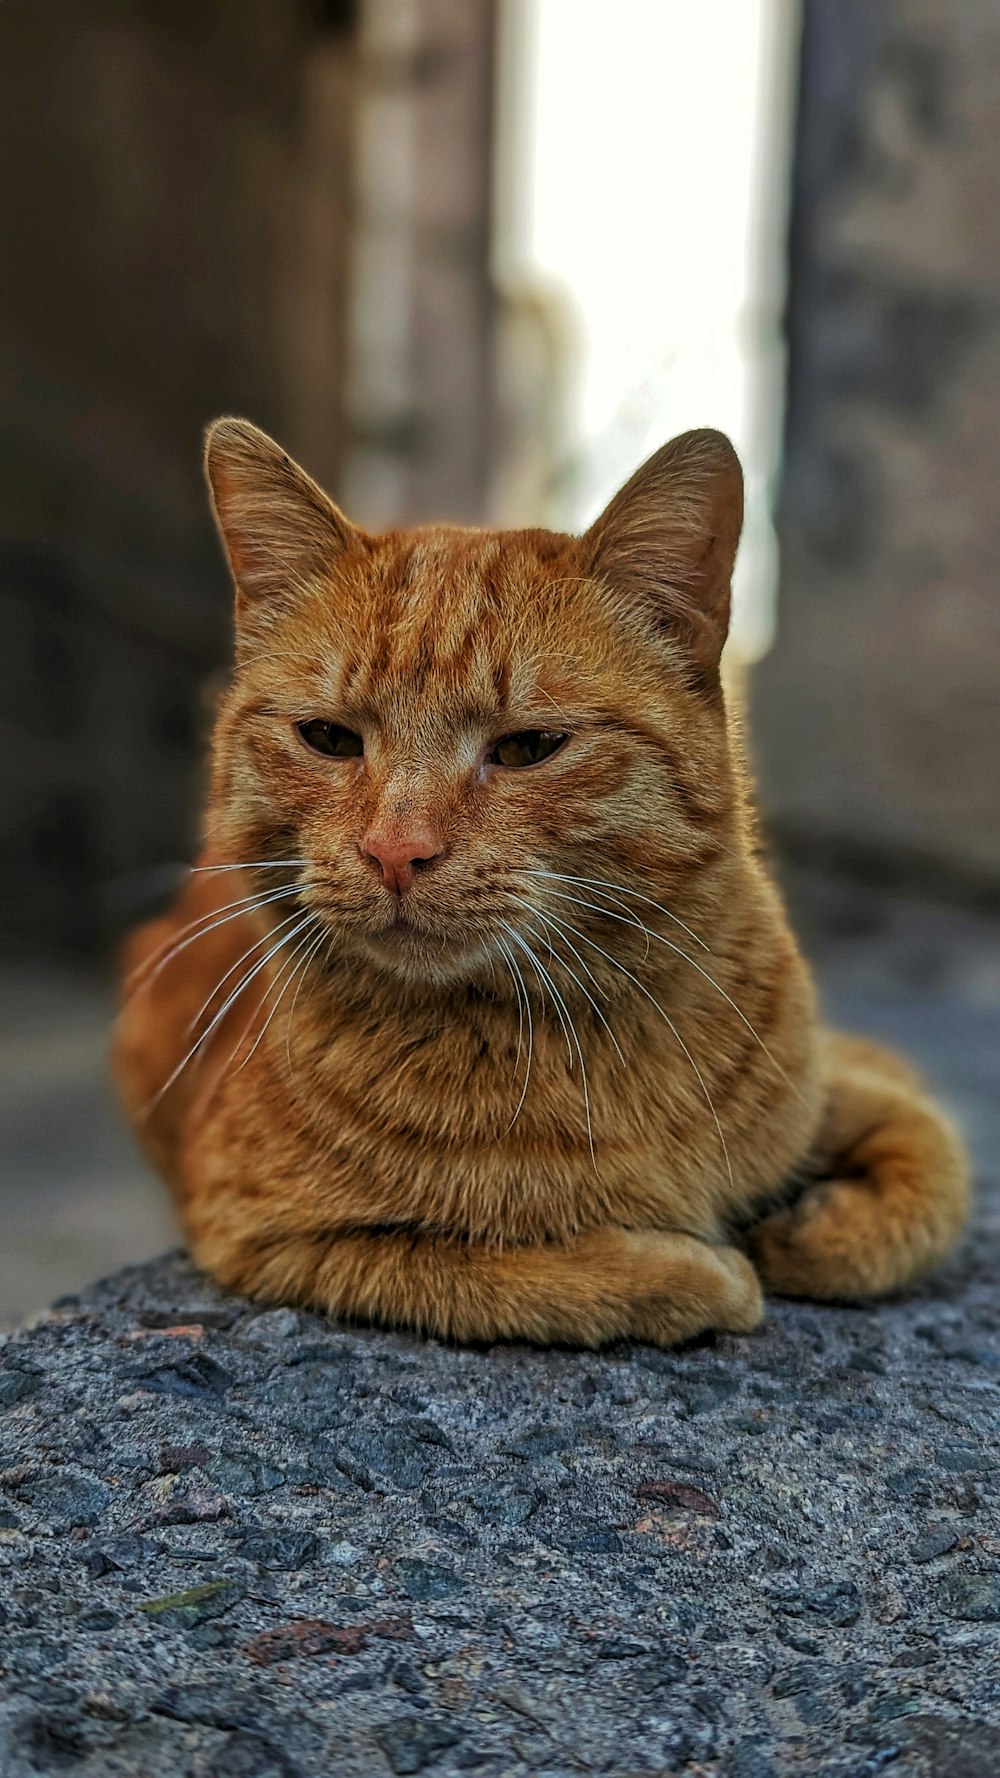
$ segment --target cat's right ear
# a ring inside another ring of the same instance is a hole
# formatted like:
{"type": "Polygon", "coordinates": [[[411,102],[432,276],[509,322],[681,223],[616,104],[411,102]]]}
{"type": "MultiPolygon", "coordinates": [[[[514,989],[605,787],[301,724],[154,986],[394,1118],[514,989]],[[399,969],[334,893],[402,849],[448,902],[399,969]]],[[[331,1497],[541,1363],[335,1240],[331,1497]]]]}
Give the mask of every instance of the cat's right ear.
{"type": "Polygon", "coordinates": [[[205,464],[215,517],[235,582],[238,613],[272,601],[287,603],[327,576],[337,558],[353,548],[363,548],[364,536],[295,462],[273,440],[246,420],[221,417],[207,429],[205,464]]]}

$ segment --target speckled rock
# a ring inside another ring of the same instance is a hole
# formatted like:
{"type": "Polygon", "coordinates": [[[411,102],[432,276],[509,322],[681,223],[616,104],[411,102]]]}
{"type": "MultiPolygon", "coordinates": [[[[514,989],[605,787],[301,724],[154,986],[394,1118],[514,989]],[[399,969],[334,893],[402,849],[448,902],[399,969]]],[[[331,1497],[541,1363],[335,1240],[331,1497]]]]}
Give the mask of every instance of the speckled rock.
{"type": "Polygon", "coordinates": [[[667,1352],[623,1345],[598,1355],[511,1345],[467,1351],[223,1297],[178,1254],[123,1274],[63,1303],[0,1352],[0,1769],[6,1778],[70,1772],[81,1778],[372,1778],[403,1773],[560,1778],[582,1772],[752,1778],[989,1775],[1000,1769],[1000,1338],[996,1222],[986,1199],[977,1234],[947,1274],[903,1302],[864,1310],[775,1303],[760,1333],[667,1352]]]}

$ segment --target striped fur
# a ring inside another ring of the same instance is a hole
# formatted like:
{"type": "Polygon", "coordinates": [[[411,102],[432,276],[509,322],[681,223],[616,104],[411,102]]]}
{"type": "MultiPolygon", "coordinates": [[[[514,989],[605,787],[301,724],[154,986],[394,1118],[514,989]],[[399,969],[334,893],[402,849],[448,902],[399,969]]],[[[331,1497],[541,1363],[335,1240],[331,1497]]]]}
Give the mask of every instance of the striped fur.
{"type": "Polygon", "coordinates": [[[168,916],[136,934],[114,1062],[138,1135],[170,1184],[195,1258],[226,1284],[258,1296],[468,1339],[514,1336],[592,1344],[627,1335],[669,1344],[710,1328],[749,1330],[762,1314],[761,1286],[819,1297],[862,1297],[899,1288],[948,1250],[966,1213],[965,1163],[955,1135],[908,1070],[885,1052],[822,1031],[808,974],[756,845],[747,777],[718,677],[743,494],[738,462],[718,433],[686,434],[645,464],[585,537],[436,527],[375,537],[359,532],[278,448],[245,422],[219,421],[209,436],[208,478],[237,588],[237,664],[216,724],[203,865],[194,875],[168,916]],[[389,835],[420,825],[439,849],[402,903],[388,892],[359,848],[374,823],[389,835]],[[567,745],[539,766],[509,772],[483,763],[500,735],[540,727],[569,734],[567,745]],[[363,735],[364,759],[332,760],[307,751],[294,724],[321,716],[363,735]]]}

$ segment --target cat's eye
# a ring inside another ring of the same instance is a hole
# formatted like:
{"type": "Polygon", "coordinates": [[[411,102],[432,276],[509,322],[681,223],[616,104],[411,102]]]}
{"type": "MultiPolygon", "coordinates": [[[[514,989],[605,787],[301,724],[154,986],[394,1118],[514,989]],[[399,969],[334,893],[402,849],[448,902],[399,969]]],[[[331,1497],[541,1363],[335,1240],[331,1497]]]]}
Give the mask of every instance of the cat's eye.
{"type": "Polygon", "coordinates": [[[565,733],[546,730],[528,730],[505,736],[498,741],[487,756],[489,762],[510,769],[518,769],[537,765],[557,752],[569,738],[565,733]]]}
{"type": "Polygon", "coordinates": [[[297,733],[311,750],[328,757],[338,759],[358,758],[363,754],[363,742],[360,735],[341,725],[319,719],[312,719],[296,723],[297,733]]]}

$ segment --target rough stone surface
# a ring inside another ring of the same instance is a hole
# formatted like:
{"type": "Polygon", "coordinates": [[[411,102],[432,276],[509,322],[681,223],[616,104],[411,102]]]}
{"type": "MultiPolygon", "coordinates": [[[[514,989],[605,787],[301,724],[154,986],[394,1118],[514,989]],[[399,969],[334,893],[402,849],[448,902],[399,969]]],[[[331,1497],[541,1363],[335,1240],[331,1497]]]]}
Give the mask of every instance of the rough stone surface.
{"type": "Polygon", "coordinates": [[[222,1775],[437,1774],[701,1773],[750,1778],[803,1771],[829,1775],[994,1773],[1000,1753],[1000,1345],[995,1228],[988,1229],[945,1276],[905,1302],[868,1311],[775,1304],[761,1333],[667,1353],[623,1346],[597,1356],[510,1346],[461,1351],[399,1335],[337,1327],[309,1314],[269,1316],[217,1294],[176,1255],[98,1285],[5,1347],[0,1435],[1,1771],[10,1778],[37,1773],[222,1775]]]}
{"type": "Polygon", "coordinates": [[[997,933],[985,922],[842,897],[817,915],[828,1004],[846,1022],[902,1040],[927,1063],[967,1127],[983,1184],[973,1234],[946,1272],[904,1300],[861,1310],[775,1302],[756,1336],[699,1343],[674,1353],[624,1345],[596,1355],[509,1345],[465,1351],[225,1298],[176,1254],[69,1298],[0,1352],[0,1774],[68,1773],[83,1778],[375,1778],[426,1771],[430,1778],[567,1778],[576,1773],[695,1778],[993,1778],[1000,1769],[1000,1244],[997,933]]]}

